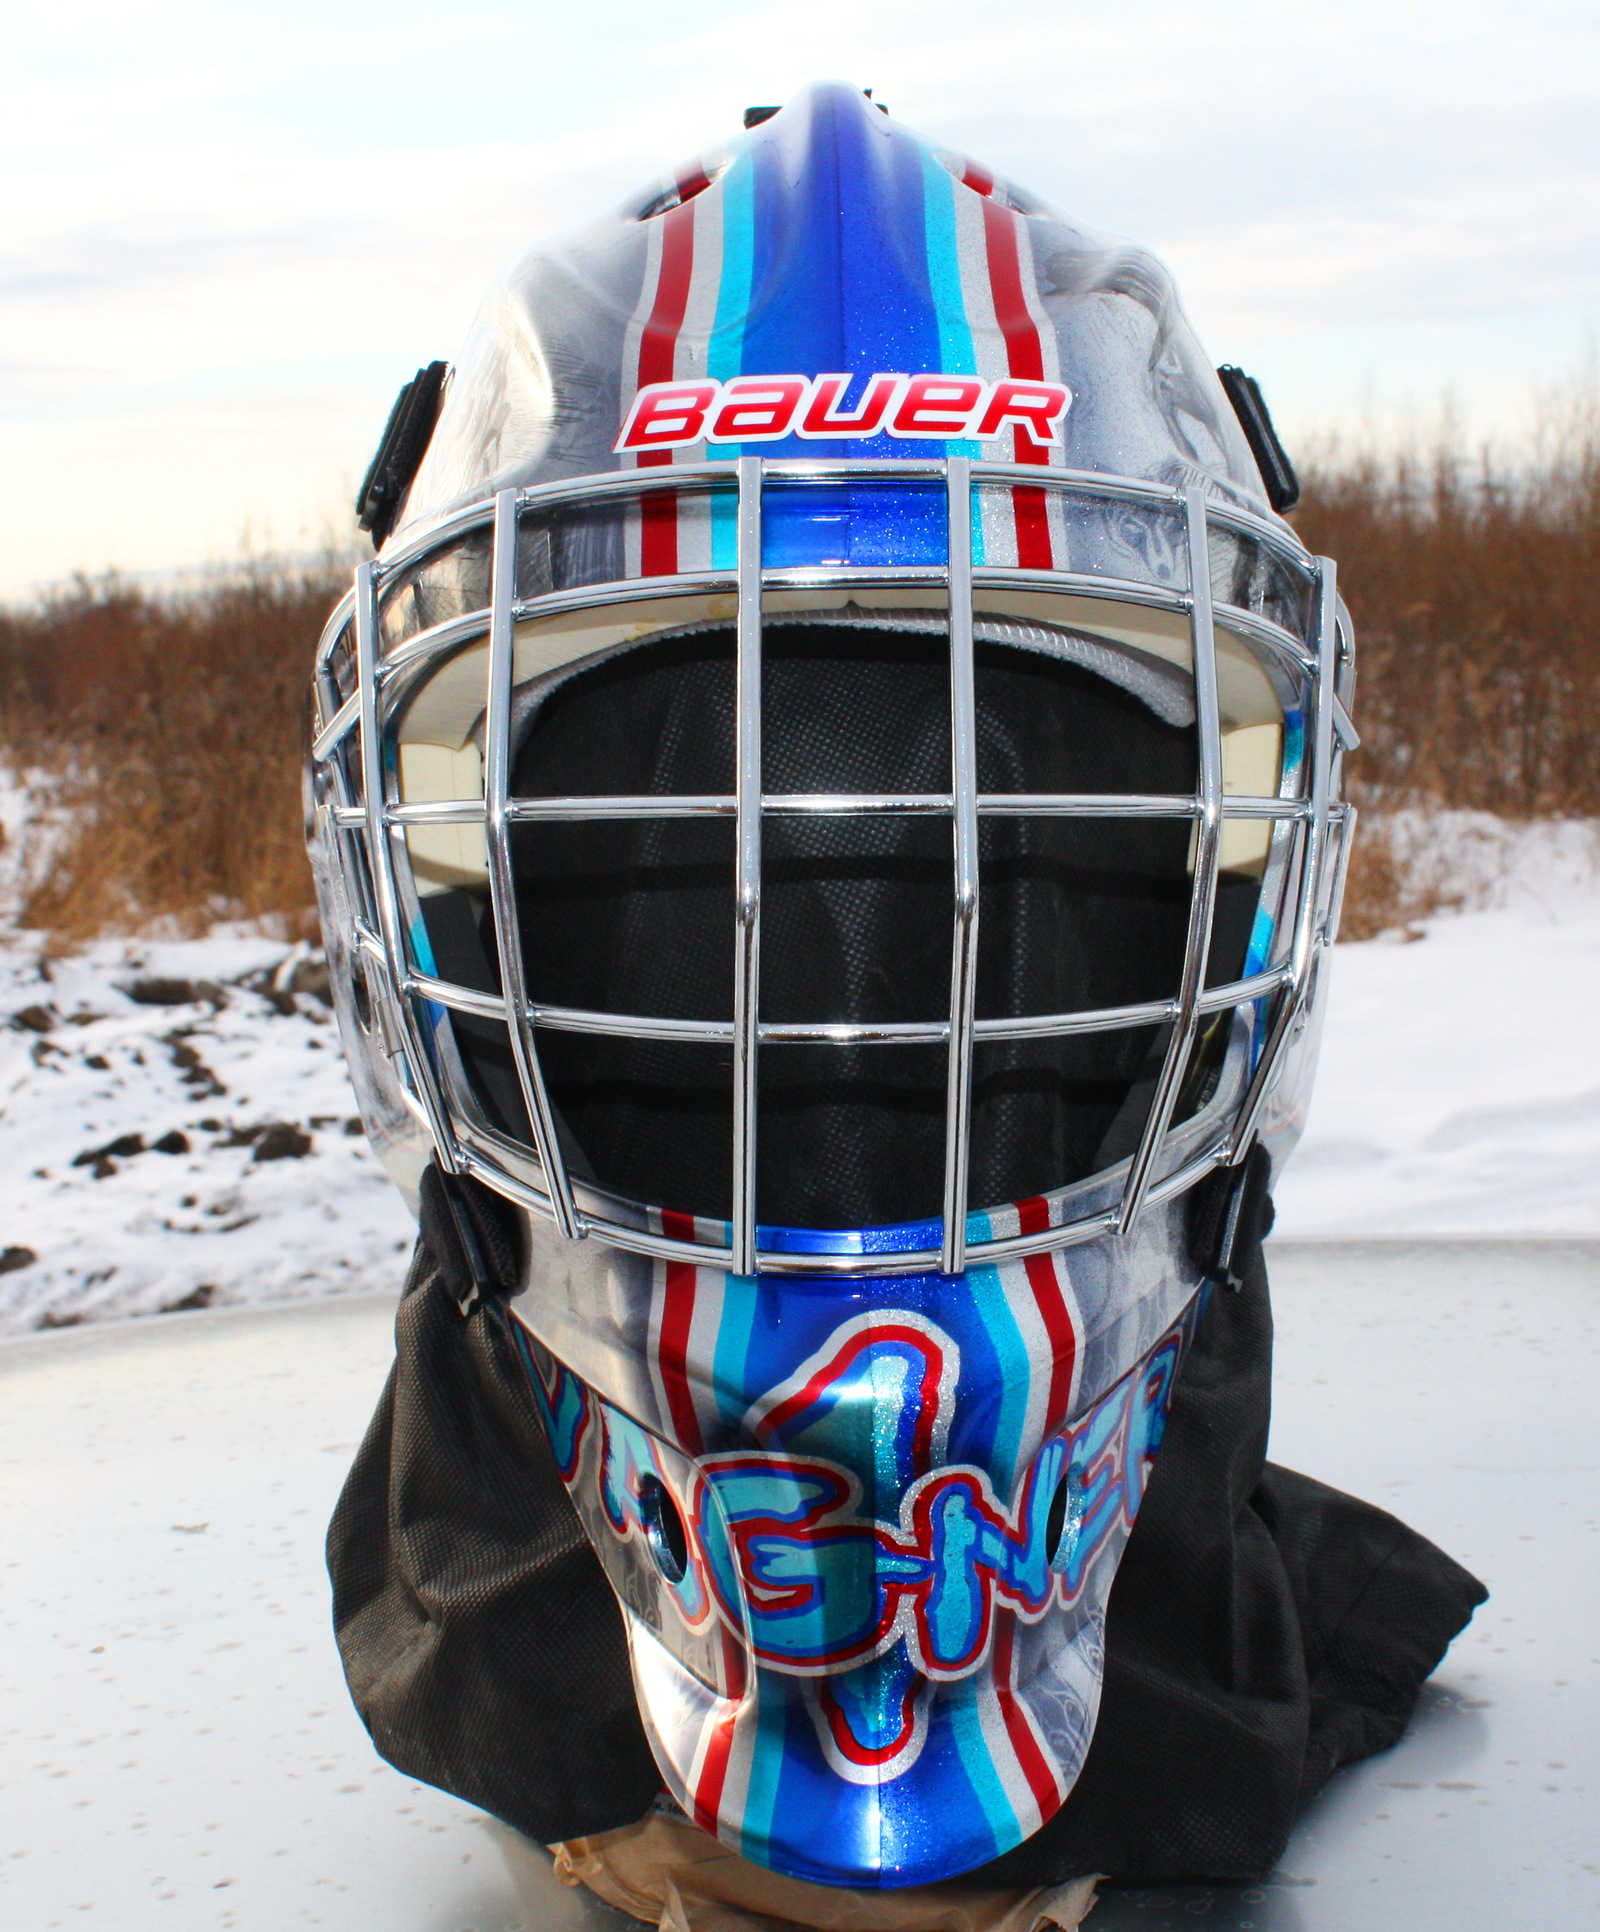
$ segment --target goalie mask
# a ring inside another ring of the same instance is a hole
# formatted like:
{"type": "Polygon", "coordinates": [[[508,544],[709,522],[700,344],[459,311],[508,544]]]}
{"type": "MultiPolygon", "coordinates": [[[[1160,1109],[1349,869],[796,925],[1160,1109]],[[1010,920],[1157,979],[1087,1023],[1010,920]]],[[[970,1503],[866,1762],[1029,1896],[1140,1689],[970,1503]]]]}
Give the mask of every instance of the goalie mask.
{"type": "Polygon", "coordinates": [[[1161,267],[905,131],[850,88],[824,85],[606,219],[524,257],[496,288],[453,375],[435,365],[403,399],[363,499],[382,547],[330,624],[317,659],[313,850],[341,1020],[369,1132],[396,1179],[413,1194],[428,1163],[515,1205],[524,1259],[504,1312],[568,1491],[623,1609],[640,1712],[667,1787],[692,1817],[753,1860],[821,1882],[904,1886],[974,1869],[1034,1833],[1071,1792],[1096,1722],[1106,1592],[1146,1484],[1210,1262],[1185,1237],[1189,1191],[1263,1144],[1281,1159],[1305,1107],[1319,957],[1331,938],[1348,818],[1336,799],[1349,649],[1332,577],[1277,516],[1293,485],[1248,381],[1206,365],[1161,267]]]}

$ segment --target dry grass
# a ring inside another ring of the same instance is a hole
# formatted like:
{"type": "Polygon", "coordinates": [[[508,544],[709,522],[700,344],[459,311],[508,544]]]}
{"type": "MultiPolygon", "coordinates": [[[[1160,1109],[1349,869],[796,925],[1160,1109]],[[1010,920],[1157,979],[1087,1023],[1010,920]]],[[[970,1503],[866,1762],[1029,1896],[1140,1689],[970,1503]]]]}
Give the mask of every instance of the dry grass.
{"type": "MultiPolygon", "coordinates": [[[[1536,461],[1515,467],[1469,461],[1443,440],[1427,455],[1358,456],[1332,449],[1311,466],[1296,526],[1312,549],[1337,557],[1356,627],[1360,668],[1357,716],[1365,741],[1348,774],[1365,817],[1346,901],[1345,936],[1364,937],[1451,903],[1454,885],[1395,838],[1395,814],[1471,808],[1512,820],[1600,815],[1600,763],[1593,746],[1600,715],[1600,406],[1577,402],[1536,461]]],[[[0,613],[0,756],[56,774],[75,829],[23,912],[67,941],[164,917],[192,928],[222,915],[306,922],[311,888],[301,845],[298,789],[311,647],[344,576],[331,566],[308,574],[261,567],[204,592],[160,600],[114,583],[85,584],[36,611],[0,613]]]]}
{"type": "Polygon", "coordinates": [[[68,941],[164,919],[191,931],[221,917],[279,917],[292,929],[304,927],[310,898],[298,793],[311,648],[341,585],[334,570],[296,573],[264,566],[199,592],[161,600],[116,583],[83,583],[35,611],[0,613],[0,745],[14,764],[52,773],[73,829],[21,910],[23,919],[68,941]]]}
{"type": "Polygon", "coordinates": [[[1511,821],[1600,816],[1600,764],[1593,745],[1600,716],[1600,410],[1574,401],[1537,462],[1514,467],[1483,457],[1472,463],[1444,442],[1425,455],[1325,459],[1312,469],[1295,526],[1312,549],[1339,558],[1341,583],[1355,622],[1359,671],[1356,713],[1365,744],[1349,765],[1350,788],[1365,815],[1346,900],[1344,935],[1358,939],[1452,903],[1451,881],[1407,867],[1392,835],[1391,815],[1401,811],[1480,810],[1511,821]]]}

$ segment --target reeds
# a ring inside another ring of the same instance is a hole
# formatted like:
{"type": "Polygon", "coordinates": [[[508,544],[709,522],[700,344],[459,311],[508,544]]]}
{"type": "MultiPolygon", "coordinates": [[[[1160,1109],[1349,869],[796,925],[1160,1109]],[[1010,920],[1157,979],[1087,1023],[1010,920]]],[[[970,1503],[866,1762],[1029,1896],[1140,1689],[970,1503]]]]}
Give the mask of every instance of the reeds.
{"type": "Polygon", "coordinates": [[[311,647],[343,581],[332,568],[301,572],[263,565],[195,592],[159,598],[115,582],[81,583],[34,611],[0,613],[0,747],[13,767],[42,770],[55,778],[52,807],[66,809],[71,829],[20,910],[23,921],[70,941],[162,920],[192,931],[218,919],[278,917],[296,932],[306,926],[311,893],[301,831],[299,796],[311,647]]]}
{"type": "MultiPolygon", "coordinates": [[[[1365,813],[1346,901],[1345,936],[1364,937],[1451,901],[1451,880],[1414,863],[1416,815],[1471,808],[1514,821],[1600,815],[1600,408],[1575,401],[1537,459],[1517,464],[1467,459],[1443,437],[1428,454],[1352,455],[1333,447],[1312,464],[1296,526],[1311,549],[1337,557],[1358,640],[1357,718],[1365,743],[1349,764],[1350,789],[1365,813]],[[1397,844],[1398,814],[1412,830],[1397,844]]],[[[194,593],[158,598],[115,582],[83,583],[39,609],[0,614],[0,759],[53,774],[73,828],[22,912],[69,941],[162,918],[193,928],[220,917],[279,917],[297,929],[306,923],[311,884],[302,849],[298,792],[311,647],[345,577],[331,564],[308,572],[263,565],[194,593]]]]}
{"type": "Polygon", "coordinates": [[[1357,640],[1356,715],[1364,746],[1349,762],[1349,789],[1365,814],[1345,903],[1344,937],[1362,938],[1452,902],[1454,887],[1435,867],[1408,863],[1417,815],[1471,809],[1521,821],[1600,816],[1600,456],[1600,411],[1580,398],[1571,402],[1535,460],[1513,465],[1484,454],[1471,462],[1443,438],[1427,454],[1341,456],[1336,449],[1311,468],[1296,528],[1313,550],[1336,557],[1357,640]],[[1409,838],[1394,839],[1396,814],[1410,815],[1409,838]]]}

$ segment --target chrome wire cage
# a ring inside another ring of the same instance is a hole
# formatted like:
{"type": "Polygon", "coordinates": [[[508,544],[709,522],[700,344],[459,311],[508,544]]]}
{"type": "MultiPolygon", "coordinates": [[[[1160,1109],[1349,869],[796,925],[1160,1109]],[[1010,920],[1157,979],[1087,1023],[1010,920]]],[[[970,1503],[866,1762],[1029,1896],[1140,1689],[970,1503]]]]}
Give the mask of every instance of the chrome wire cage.
{"type": "Polygon", "coordinates": [[[967,461],[806,462],[743,456],[728,462],[625,472],[502,492],[463,509],[380,561],[363,564],[324,632],[316,657],[311,833],[340,870],[355,923],[350,946],[399,1089],[445,1171],[474,1175],[577,1239],[589,1236],[646,1255],[749,1273],[960,1271],[1131,1229],[1145,1211],[1247,1154],[1287,1048],[1305,1018],[1321,953],[1334,939],[1354,812],[1337,798],[1336,759],[1357,742],[1338,691],[1351,661],[1331,560],[1312,558],[1284,527],[1202,492],[1093,473],[967,461]],[[1177,613],[1188,622],[1195,695],[1198,782],[1191,795],[986,794],[977,789],[973,592],[986,587],[1057,592],[1177,613]],[[731,796],[513,797],[510,782],[516,626],[565,611],[635,605],[686,591],[731,594],[736,604],[735,781],[731,796]],[[516,822],[715,817],[734,823],[734,999],[727,1021],[602,1013],[535,1003],[525,985],[509,828],[516,822]],[[987,815],[1185,819],[1194,825],[1192,898],[1176,995],[1127,1006],[1006,1018],[975,1018],[976,945],[980,915],[979,819],[987,815]],[[778,1024],[760,1019],[763,820],[784,815],[918,813],[948,817],[953,832],[949,1017],[934,1022],[778,1024]],[[793,1253],[762,1244],[756,1218],[757,1055],[776,1042],[851,1045],[915,1042],[947,1047],[942,1233],[937,1246],[890,1253],[793,1253]],[[763,595],[779,589],[942,586],[948,601],[952,767],[948,793],[763,795],[761,753],[763,595]],[[1117,1199],[1033,1231],[969,1239],[970,1096],[975,1042],[1055,1038],[1140,1026],[1170,1028],[1152,1102],[1117,1199]],[[695,1221],[693,1237],[662,1231],[663,1216],[571,1176],[540,1059],[540,1034],[560,1030],[732,1046],[732,1221],[695,1221]],[[614,579],[519,597],[518,533],[528,516],[630,503],[695,488],[737,493],[734,568],[614,579]],[[987,486],[1160,510],[1181,528],[1185,583],[1167,587],[1087,572],[973,564],[974,494],[987,486]],[[947,533],[942,567],[773,567],[763,564],[763,487],[874,482],[942,487],[947,533]],[[502,993],[486,993],[421,971],[409,945],[410,827],[482,826],[502,993]],[[404,801],[391,742],[397,697],[417,665],[488,638],[482,797],[404,801]],[[1292,795],[1243,796],[1224,793],[1214,624],[1218,618],[1303,681],[1305,776],[1292,795]],[[1229,820],[1269,820],[1286,881],[1277,962],[1222,986],[1206,984],[1223,832],[1229,820]],[[537,1160],[480,1130],[454,1096],[435,1038],[443,1015],[454,1011],[506,1026],[537,1160]],[[1207,1018],[1254,1004],[1262,1017],[1253,1068],[1228,1114],[1174,1167],[1174,1108],[1207,1018]],[[489,601],[383,648],[379,600],[409,570],[452,545],[488,539],[489,601]],[[1309,613],[1305,638],[1260,612],[1213,600],[1213,540],[1248,542],[1304,583],[1309,613]]]}

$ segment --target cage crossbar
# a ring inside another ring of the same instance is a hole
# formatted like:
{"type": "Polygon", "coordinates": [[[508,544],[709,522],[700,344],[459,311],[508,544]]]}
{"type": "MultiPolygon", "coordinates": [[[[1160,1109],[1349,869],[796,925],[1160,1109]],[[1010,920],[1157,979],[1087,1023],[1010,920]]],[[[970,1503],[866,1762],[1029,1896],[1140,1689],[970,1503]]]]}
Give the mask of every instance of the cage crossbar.
{"type": "Polygon", "coordinates": [[[321,811],[335,828],[360,839],[371,884],[371,919],[358,911],[355,950],[376,991],[402,1092],[448,1170],[479,1175],[578,1238],[591,1234],[646,1255],[753,1273],[892,1273],[925,1266],[952,1273],[1121,1231],[1218,1165],[1244,1158],[1336,924],[1354,812],[1333,800],[1334,757],[1355,735],[1334,688],[1342,642],[1333,567],[1248,508],[1132,478],[966,461],[809,462],[736,459],[508,490],[456,512],[362,569],[325,628],[316,652],[314,761],[333,772],[321,811]],[[1035,587],[1181,613],[1188,620],[1195,687],[1198,781],[1194,794],[999,794],[977,790],[974,599],[985,588],[1035,587]],[[518,626],[532,619],[712,590],[735,598],[735,787],[728,795],[532,798],[510,793],[510,729],[518,626]],[[600,1012],[535,1001],[526,986],[510,830],[517,824],[690,817],[726,818],[733,825],[733,1016],[710,1021],[600,1012]],[[982,1017],[974,1010],[980,904],[979,819],[1022,816],[1188,820],[1196,826],[1191,907],[1178,986],[1172,998],[1061,1013],[982,1017]],[[949,817],[953,844],[949,1013],[928,1021],[764,1021],[760,1016],[761,830],[765,817],[902,814],[949,817]],[[952,787],[939,793],[764,793],[760,780],[763,593],[808,584],[881,586],[937,583],[947,592],[952,787]],[[759,1245],[759,1049],[792,1044],[933,1044],[947,1049],[944,1167],[938,1247],[871,1254],[778,1252],[759,1245]],[[970,1240],[971,1077],[976,1042],[1059,1038],[1139,1026],[1169,1029],[1152,1102],[1115,1202],[1072,1215],[1066,1187],[1041,1231],[970,1240]],[[653,1209],[612,1206],[603,1189],[573,1180],[564,1157],[537,1044],[546,1031],[721,1044],[732,1047],[732,1210],[721,1241],[664,1233],[653,1209]],[[519,519],[547,509],[700,488],[736,498],[736,568],[522,595],[516,578],[519,519]],[[1181,526],[1187,584],[1181,590],[1099,575],[973,565],[973,492],[1014,485],[1161,507],[1181,526]],[[944,565],[898,569],[765,567],[761,553],[765,486],[919,480],[940,485],[948,530],[944,565]],[[411,827],[482,824],[502,993],[482,992],[416,969],[395,859],[411,827]],[[1219,623],[1303,674],[1309,697],[1310,782],[1304,795],[1230,796],[1223,789],[1216,656],[1219,623]],[[483,797],[403,801],[384,732],[428,661],[488,638],[483,797]],[[1206,985],[1224,825],[1250,820],[1282,824],[1293,887],[1289,942],[1278,964],[1218,986],[1206,985]],[[446,1011],[505,1025],[534,1145],[511,1162],[492,1159],[468,1117],[458,1133],[444,1089],[459,1083],[432,1044],[446,1011]],[[1196,1149],[1192,1129],[1171,1172],[1161,1162],[1178,1143],[1176,1104],[1207,1018],[1259,1002],[1269,1017],[1255,1069],[1227,1129],[1196,1149]],[[446,620],[382,650],[383,589],[429,553],[488,528],[490,605],[446,620]],[[1310,645],[1262,614],[1212,602],[1209,532],[1216,527],[1258,540],[1313,588],[1315,636],[1310,645]],[[356,690],[341,695],[331,666],[341,644],[353,644],[356,690]],[[359,797],[339,748],[356,733],[359,797]]]}

